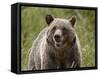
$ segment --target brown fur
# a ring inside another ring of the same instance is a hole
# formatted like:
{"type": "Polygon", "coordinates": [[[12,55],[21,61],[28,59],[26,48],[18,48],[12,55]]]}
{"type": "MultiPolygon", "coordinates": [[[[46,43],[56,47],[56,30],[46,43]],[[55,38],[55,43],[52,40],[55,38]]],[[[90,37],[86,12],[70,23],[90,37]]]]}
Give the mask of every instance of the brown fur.
{"type": "Polygon", "coordinates": [[[80,45],[79,40],[75,31],[74,28],[75,23],[76,19],[77,18],[73,17],[71,19],[65,20],[67,19],[54,18],[50,15],[47,15],[46,17],[46,21],[48,25],[48,27],[47,27],[42,31],[40,33],[36,40],[34,42],[32,46],[31,51],[29,55],[28,69],[30,70],[34,70],[49,69],[61,69],[72,68],[76,68],[80,67],[81,63],[81,58],[80,45]],[[61,36],[60,37],[60,38],[61,39],[55,38],[55,36],[59,37],[57,35],[61,36]],[[59,42],[60,39],[60,42],[61,43],[57,43],[59,42]],[[57,41],[58,39],[58,42],[57,41]]]}

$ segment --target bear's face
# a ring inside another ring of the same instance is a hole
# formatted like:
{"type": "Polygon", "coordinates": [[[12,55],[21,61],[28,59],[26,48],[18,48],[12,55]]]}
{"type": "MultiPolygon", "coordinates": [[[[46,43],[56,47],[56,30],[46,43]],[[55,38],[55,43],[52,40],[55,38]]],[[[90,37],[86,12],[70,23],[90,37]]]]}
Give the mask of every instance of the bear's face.
{"type": "Polygon", "coordinates": [[[47,36],[49,36],[47,38],[48,42],[52,44],[56,49],[60,49],[70,45],[73,41],[75,36],[74,26],[75,22],[75,17],[70,18],[72,19],[66,20],[67,19],[54,18],[50,15],[49,14],[46,18],[47,24],[49,25],[48,30],[47,36]]]}

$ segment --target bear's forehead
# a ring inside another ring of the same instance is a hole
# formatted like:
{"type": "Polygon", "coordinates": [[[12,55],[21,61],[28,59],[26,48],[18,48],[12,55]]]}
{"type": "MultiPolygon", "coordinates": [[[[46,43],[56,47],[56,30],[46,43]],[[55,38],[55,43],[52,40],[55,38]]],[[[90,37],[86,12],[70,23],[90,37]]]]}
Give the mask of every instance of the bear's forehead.
{"type": "Polygon", "coordinates": [[[64,27],[62,26],[70,27],[71,26],[71,22],[70,24],[69,20],[65,19],[55,18],[51,24],[53,26],[60,26],[64,27]]]}

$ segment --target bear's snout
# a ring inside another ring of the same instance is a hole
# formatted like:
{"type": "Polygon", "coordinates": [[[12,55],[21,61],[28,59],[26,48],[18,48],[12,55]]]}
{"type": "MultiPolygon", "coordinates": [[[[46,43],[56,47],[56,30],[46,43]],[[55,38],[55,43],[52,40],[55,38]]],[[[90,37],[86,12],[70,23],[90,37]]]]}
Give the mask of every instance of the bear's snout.
{"type": "Polygon", "coordinates": [[[54,41],[58,43],[62,41],[61,39],[62,35],[62,31],[59,29],[57,29],[54,34],[54,41]]]}
{"type": "Polygon", "coordinates": [[[61,36],[59,35],[55,35],[54,38],[56,42],[60,42],[61,40],[61,36]]]}

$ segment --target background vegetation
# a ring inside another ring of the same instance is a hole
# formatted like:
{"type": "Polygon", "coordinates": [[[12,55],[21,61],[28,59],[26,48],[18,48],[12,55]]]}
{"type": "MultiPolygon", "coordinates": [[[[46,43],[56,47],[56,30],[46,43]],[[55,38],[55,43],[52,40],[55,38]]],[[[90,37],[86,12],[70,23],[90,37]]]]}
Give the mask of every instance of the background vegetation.
{"type": "Polygon", "coordinates": [[[21,22],[22,20],[21,24],[22,26],[21,39],[21,66],[22,70],[27,70],[28,58],[29,53],[29,49],[30,49],[34,40],[38,35],[39,32],[46,26],[47,26],[46,21],[45,23],[45,18],[46,14],[50,14],[54,16],[55,17],[61,18],[65,18],[65,19],[69,18],[73,15],[75,15],[77,18],[77,20],[75,28],[76,31],[80,40],[81,48],[82,52],[82,56],[83,62],[81,66],[84,67],[90,67],[95,66],[95,11],[93,10],[87,10],[71,9],[66,9],[68,8],[64,9],[50,8],[46,8],[30,7],[22,7],[21,10],[21,22]]]}

